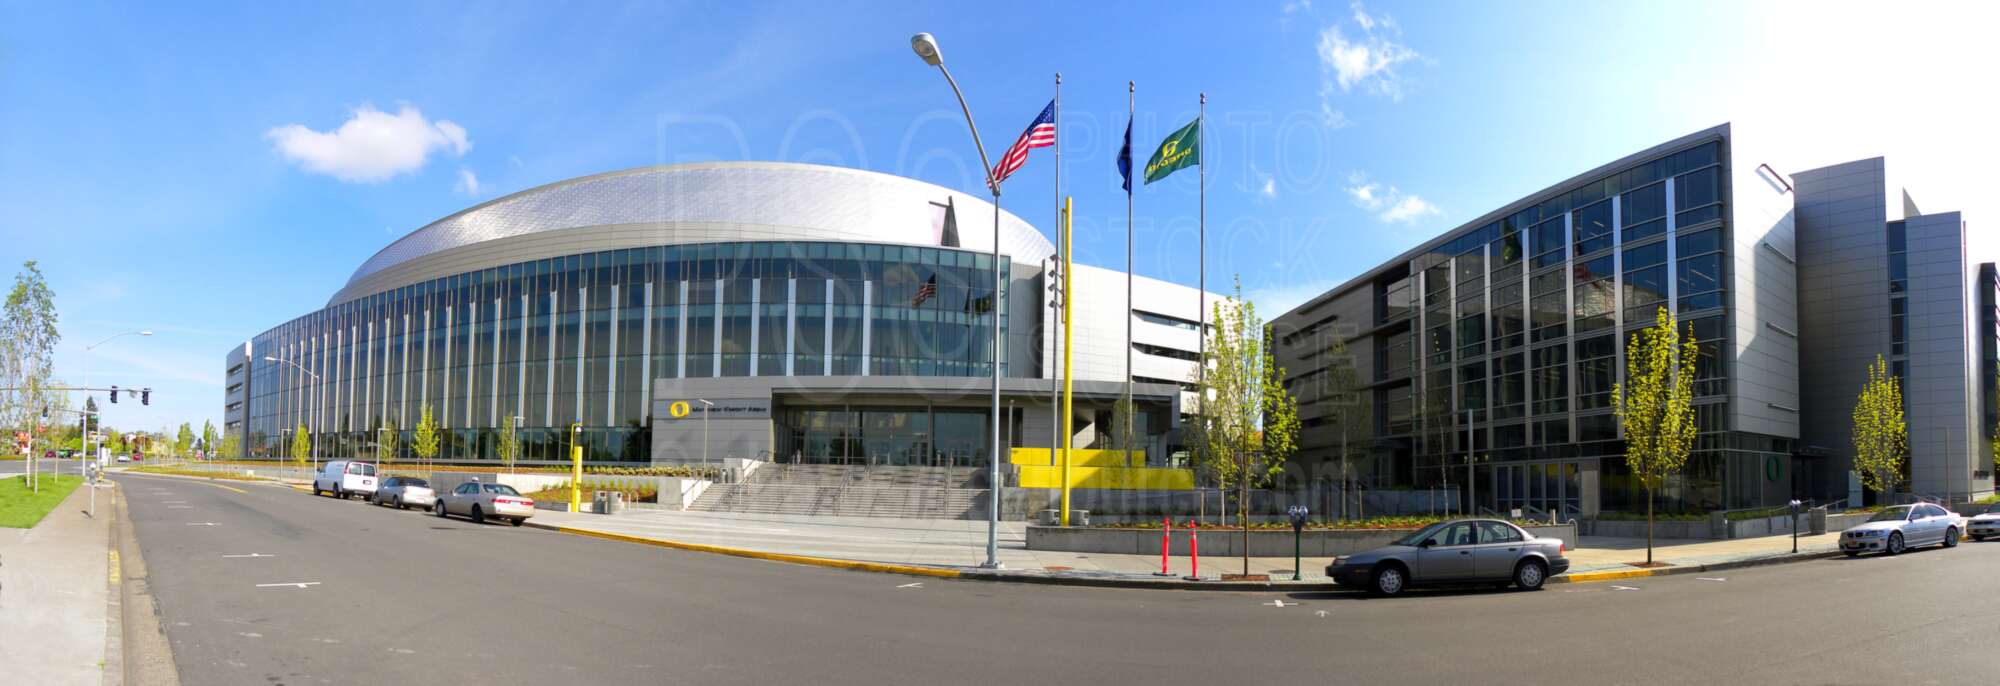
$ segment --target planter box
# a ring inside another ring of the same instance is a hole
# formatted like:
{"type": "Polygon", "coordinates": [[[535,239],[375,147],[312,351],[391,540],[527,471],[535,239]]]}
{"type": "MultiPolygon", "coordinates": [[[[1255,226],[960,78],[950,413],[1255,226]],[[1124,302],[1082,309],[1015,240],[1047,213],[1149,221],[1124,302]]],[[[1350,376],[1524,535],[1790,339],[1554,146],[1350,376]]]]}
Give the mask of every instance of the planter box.
{"type": "MultiPolygon", "coordinates": [[[[1161,530],[1028,526],[1027,531],[1027,548],[1033,550],[1144,555],[1159,555],[1162,535],[1161,530]]],[[[1410,529],[1383,529],[1379,530],[1308,530],[1298,535],[1299,552],[1306,557],[1329,557],[1351,554],[1383,546],[1414,531],[1410,529]]],[[[1248,533],[1248,555],[1255,557],[1290,557],[1294,551],[1294,533],[1288,530],[1253,530],[1248,533]]],[[[1200,550],[1205,556],[1241,556],[1244,532],[1228,529],[1201,529],[1200,550]]],[[[1532,536],[1560,538],[1575,549],[1578,538],[1573,524],[1525,527],[1532,536]]],[[[1189,530],[1177,529],[1172,532],[1169,554],[1189,555],[1191,537],[1189,530]]]]}

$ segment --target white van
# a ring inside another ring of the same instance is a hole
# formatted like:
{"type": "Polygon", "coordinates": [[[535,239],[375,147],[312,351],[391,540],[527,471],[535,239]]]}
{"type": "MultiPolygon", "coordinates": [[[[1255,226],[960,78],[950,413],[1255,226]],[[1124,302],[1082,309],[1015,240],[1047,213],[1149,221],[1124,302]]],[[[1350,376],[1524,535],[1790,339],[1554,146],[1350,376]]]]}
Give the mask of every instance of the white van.
{"type": "Polygon", "coordinates": [[[335,460],[323,464],[321,470],[315,477],[313,483],[313,495],[328,493],[338,498],[345,499],[354,494],[359,494],[365,497],[373,495],[377,488],[377,467],[371,463],[343,460],[335,460]]]}

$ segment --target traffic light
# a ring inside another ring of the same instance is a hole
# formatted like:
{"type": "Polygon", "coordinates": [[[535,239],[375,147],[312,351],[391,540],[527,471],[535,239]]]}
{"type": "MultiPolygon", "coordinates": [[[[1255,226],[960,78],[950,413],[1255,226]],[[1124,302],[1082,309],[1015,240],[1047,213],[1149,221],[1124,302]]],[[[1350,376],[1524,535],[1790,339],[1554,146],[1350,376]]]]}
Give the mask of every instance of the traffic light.
{"type": "Polygon", "coordinates": [[[111,404],[115,404],[118,402],[119,390],[116,385],[110,387],[110,392],[109,396],[111,404]]]}
{"type": "Polygon", "coordinates": [[[150,401],[150,388],[141,390],[141,395],[142,405],[149,405],[150,401]]]}

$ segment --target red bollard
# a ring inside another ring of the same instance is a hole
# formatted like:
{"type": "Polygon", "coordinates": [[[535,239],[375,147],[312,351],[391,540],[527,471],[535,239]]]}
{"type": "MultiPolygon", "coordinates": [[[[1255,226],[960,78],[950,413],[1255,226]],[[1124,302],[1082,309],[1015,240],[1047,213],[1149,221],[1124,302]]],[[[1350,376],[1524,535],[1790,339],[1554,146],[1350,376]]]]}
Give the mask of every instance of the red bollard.
{"type": "Polygon", "coordinates": [[[1198,526],[1198,522],[1191,521],[1189,526],[1191,557],[1191,574],[1185,580],[1200,581],[1199,572],[1198,526]]]}
{"type": "Polygon", "coordinates": [[[1161,547],[1161,569],[1154,576],[1168,577],[1173,575],[1168,571],[1171,536],[1171,517],[1163,517],[1163,531],[1161,547]]]}

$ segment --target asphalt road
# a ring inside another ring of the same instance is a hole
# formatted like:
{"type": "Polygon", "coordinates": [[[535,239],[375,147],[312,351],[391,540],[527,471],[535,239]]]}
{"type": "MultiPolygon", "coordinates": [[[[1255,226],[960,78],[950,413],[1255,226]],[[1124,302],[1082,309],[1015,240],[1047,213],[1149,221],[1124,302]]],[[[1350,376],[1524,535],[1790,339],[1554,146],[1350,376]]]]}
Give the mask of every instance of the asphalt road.
{"type": "Polygon", "coordinates": [[[1837,559],[1712,574],[1553,586],[1542,592],[1440,591],[1384,600],[1343,593],[1305,594],[1094,589],[931,579],[817,568],[687,552],[377,508],[273,487],[122,475],[120,481],[184,684],[425,683],[611,683],[738,684],[815,683],[928,684],[1510,683],[1649,684],[1676,683],[1993,683],[2000,655],[2000,543],[1971,543],[1888,558],[1837,559]]]}

